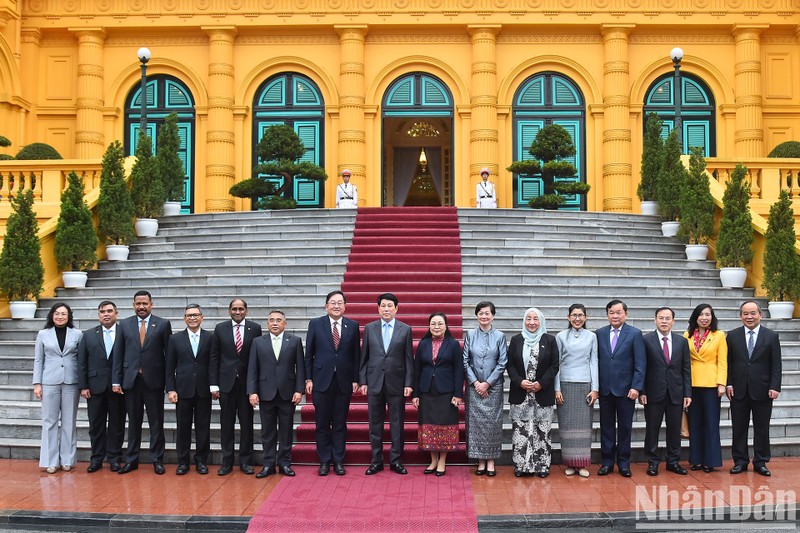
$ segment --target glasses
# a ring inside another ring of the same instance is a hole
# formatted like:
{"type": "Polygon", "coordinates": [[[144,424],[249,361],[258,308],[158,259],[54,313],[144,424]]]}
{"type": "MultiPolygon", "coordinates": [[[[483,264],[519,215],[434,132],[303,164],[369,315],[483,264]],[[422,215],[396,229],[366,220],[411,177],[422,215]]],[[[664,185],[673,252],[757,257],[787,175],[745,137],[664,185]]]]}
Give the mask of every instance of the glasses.
{"type": "Polygon", "coordinates": [[[184,317],[190,319],[196,319],[201,317],[203,315],[199,314],[185,314],[184,317]]]}
{"type": "Polygon", "coordinates": [[[343,301],[329,301],[328,304],[329,305],[332,307],[341,307],[345,305],[345,302],[343,301]]]}
{"type": "Polygon", "coordinates": [[[581,319],[586,317],[586,315],[584,314],[571,314],[570,313],[569,318],[574,319],[581,319]]]}

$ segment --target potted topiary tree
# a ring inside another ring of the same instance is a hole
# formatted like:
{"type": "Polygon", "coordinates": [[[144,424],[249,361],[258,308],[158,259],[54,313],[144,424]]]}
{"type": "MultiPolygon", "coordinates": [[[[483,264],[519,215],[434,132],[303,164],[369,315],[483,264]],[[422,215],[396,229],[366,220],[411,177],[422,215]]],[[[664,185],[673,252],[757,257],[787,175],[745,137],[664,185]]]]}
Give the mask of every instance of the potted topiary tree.
{"type": "Polygon", "coordinates": [[[672,130],[669,134],[664,146],[661,168],[654,189],[655,197],[661,216],[667,220],[662,223],[662,234],[667,237],[674,237],[678,230],[678,221],[681,215],[680,206],[680,197],[686,177],[686,170],[680,159],[681,153],[677,130],[672,130]]]}
{"type": "Polygon", "coordinates": [[[658,205],[655,201],[655,188],[663,160],[664,143],[661,134],[663,124],[657,113],[651,112],[648,116],[644,135],[640,174],[641,179],[637,188],[637,195],[641,203],[641,210],[643,215],[658,215],[658,205]]]}
{"type": "Polygon", "coordinates": [[[764,257],[764,278],[762,284],[770,299],[769,310],[771,318],[791,318],[794,311],[794,301],[800,297],[800,258],[795,250],[797,241],[794,226],[794,216],[790,198],[787,190],[781,190],[778,201],[771,206],[768,221],[768,226],[765,236],[766,243],[764,257]]]}
{"type": "MultiPolygon", "coordinates": [[[[12,146],[11,140],[4,136],[0,135],[0,147],[5,148],[12,146]]],[[[0,160],[13,160],[14,158],[12,155],[3,153],[0,156],[0,160]]]]}
{"type": "Polygon", "coordinates": [[[38,224],[33,208],[33,190],[27,189],[19,192],[16,197],[10,197],[12,212],[7,220],[6,231],[3,248],[0,254],[0,289],[9,299],[12,318],[33,318],[36,310],[36,300],[42,291],[43,287],[44,270],[41,258],[41,245],[38,235],[38,224]]]}
{"type": "Polygon", "coordinates": [[[747,179],[747,168],[740,164],[735,167],[727,183],[723,198],[723,207],[716,250],[716,258],[720,268],[720,279],[723,287],[732,288],[740,288],[744,287],[747,275],[747,267],[751,264],[754,254],[752,249],[753,237],[752,218],[749,207],[750,183],[747,179]]]}
{"type": "Polygon", "coordinates": [[[14,159],[21,160],[58,160],[63,159],[56,149],[45,143],[38,143],[32,143],[21,148],[16,155],[14,159]]]}
{"type": "Polygon", "coordinates": [[[61,207],[56,229],[54,253],[59,268],[62,272],[62,278],[65,288],[82,288],[86,286],[88,275],[86,271],[94,266],[97,262],[96,248],[98,243],[98,239],[93,226],[92,215],[84,199],[84,186],[83,181],[75,172],[71,172],[68,177],[68,185],[61,196],[61,207]]]}
{"type": "Polygon", "coordinates": [[[151,140],[144,130],[140,130],[135,154],[137,158],[131,173],[131,199],[133,203],[134,213],[137,219],[134,225],[137,237],[152,237],[156,235],[158,228],[158,217],[162,215],[165,198],[163,185],[156,170],[152,150],[151,140]]]}
{"type": "Polygon", "coordinates": [[[160,129],[157,140],[157,147],[155,159],[156,169],[164,188],[166,199],[163,210],[164,216],[174,216],[179,214],[184,196],[185,173],[183,163],[179,155],[180,143],[178,128],[178,115],[173,112],[166,117],[164,125],[160,129]]]}
{"type": "Polygon", "coordinates": [[[543,185],[543,190],[541,195],[531,198],[529,206],[535,208],[556,209],[566,201],[563,195],[572,194],[585,194],[591,188],[588,184],[581,182],[558,181],[564,178],[574,177],[577,173],[577,168],[566,159],[575,155],[576,149],[571,137],[565,128],[559,125],[551,124],[540,129],[530,147],[528,152],[535,158],[531,160],[514,161],[507,169],[512,173],[530,175],[541,174],[543,185]]]}
{"type": "Polygon", "coordinates": [[[128,244],[133,237],[134,232],[133,223],[133,207],[123,165],[124,153],[123,148],[119,141],[113,141],[108,147],[103,157],[98,204],[98,230],[101,240],[105,243],[107,256],[110,261],[127,259],[129,252],[128,244]]]}
{"type": "Polygon", "coordinates": [[[786,141],[779,144],[768,154],[768,158],[800,158],[800,142],[796,141],[786,141]]]}
{"type": "Polygon", "coordinates": [[[684,186],[680,193],[680,205],[681,215],[679,226],[678,237],[686,243],[686,254],[688,260],[707,260],[708,252],[707,240],[714,234],[714,201],[710,191],[708,178],[705,172],[706,165],[703,154],[703,149],[699,147],[693,147],[691,151],[689,171],[686,175],[684,186]]]}

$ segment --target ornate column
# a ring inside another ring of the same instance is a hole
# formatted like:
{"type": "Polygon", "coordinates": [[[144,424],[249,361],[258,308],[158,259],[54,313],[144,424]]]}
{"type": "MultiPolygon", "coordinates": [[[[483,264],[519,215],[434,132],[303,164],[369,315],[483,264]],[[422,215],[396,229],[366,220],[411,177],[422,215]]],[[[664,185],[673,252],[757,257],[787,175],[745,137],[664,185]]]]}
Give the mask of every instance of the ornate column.
{"type": "MultiPolygon", "coordinates": [[[[375,205],[380,205],[380,176],[373,176],[367,181],[366,172],[366,135],[364,127],[365,82],[364,63],[364,54],[365,40],[368,30],[368,25],[342,25],[333,27],[338,32],[340,40],[340,86],[338,146],[339,153],[337,173],[346,167],[352,171],[351,182],[358,187],[360,197],[375,205]]],[[[339,179],[334,179],[328,181],[327,205],[333,207],[335,200],[334,190],[339,179]]]]}
{"type": "Polygon", "coordinates": [[[206,144],[207,163],[206,168],[206,212],[233,211],[235,202],[228,192],[235,180],[234,161],[235,136],[233,130],[234,122],[234,86],[233,47],[237,29],[233,26],[202,27],[209,37],[208,92],[209,90],[206,144]]]}
{"type": "Polygon", "coordinates": [[[103,133],[103,80],[104,76],[103,55],[105,32],[102,28],[83,28],[70,30],[78,36],[78,65],[77,82],[75,155],[76,159],[101,159],[105,149],[105,141],[103,133]]]}
{"type": "MultiPolygon", "coordinates": [[[[470,132],[470,189],[473,193],[480,178],[480,169],[487,166],[495,177],[499,175],[498,160],[497,99],[497,71],[496,54],[497,36],[501,28],[501,25],[468,25],[472,47],[471,86],[471,108],[472,128],[470,132]]],[[[506,188],[504,180],[494,178],[498,197],[504,197],[506,188]]]]}
{"type": "Polygon", "coordinates": [[[737,157],[743,159],[764,157],[764,136],[762,114],[762,98],[760,36],[761,32],[768,25],[736,25],[733,31],[736,45],[735,52],[735,101],[736,115],[735,152],[737,157]]]}
{"type": "Polygon", "coordinates": [[[628,55],[629,35],[635,25],[603,25],[602,32],[604,43],[604,109],[605,125],[603,133],[603,210],[611,212],[632,212],[632,179],[630,114],[630,92],[628,55]]]}

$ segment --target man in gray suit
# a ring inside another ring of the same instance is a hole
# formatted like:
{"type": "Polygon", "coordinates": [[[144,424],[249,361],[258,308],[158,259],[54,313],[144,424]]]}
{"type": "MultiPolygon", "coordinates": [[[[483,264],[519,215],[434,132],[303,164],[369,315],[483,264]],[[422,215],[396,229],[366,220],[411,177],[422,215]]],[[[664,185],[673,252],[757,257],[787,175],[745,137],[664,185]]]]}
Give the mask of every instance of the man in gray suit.
{"type": "Polygon", "coordinates": [[[393,293],[383,293],[377,299],[379,313],[381,318],[366,325],[361,352],[359,380],[361,394],[368,395],[369,431],[372,454],[371,464],[366,471],[366,475],[373,475],[384,469],[383,462],[383,435],[386,405],[388,405],[390,424],[390,433],[392,442],[390,450],[390,469],[399,474],[408,474],[401,461],[404,445],[403,431],[405,408],[405,398],[411,396],[414,376],[412,349],[412,330],[407,324],[395,319],[398,308],[398,299],[393,293]]]}

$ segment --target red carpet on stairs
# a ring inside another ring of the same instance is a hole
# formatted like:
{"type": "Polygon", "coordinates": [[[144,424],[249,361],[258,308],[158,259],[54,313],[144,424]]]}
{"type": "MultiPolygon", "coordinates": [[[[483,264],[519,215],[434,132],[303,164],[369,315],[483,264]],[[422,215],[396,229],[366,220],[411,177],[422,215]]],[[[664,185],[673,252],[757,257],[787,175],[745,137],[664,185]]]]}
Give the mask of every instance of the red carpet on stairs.
{"type": "Polygon", "coordinates": [[[423,474],[420,467],[411,468],[408,475],[403,476],[387,471],[381,472],[374,476],[364,476],[361,468],[349,467],[346,476],[317,477],[316,467],[296,467],[297,476],[293,478],[282,478],[251,520],[248,531],[253,533],[318,532],[334,533],[343,532],[362,532],[366,533],[412,531],[418,533],[446,531],[464,533],[478,532],[478,528],[469,468],[448,466],[447,475],[442,477],[423,474]]]}
{"type": "MultiPolygon", "coordinates": [[[[457,339],[462,340],[461,246],[457,210],[453,207],[386,207],[382,208],[358,208],[352,245],[342,287],[347,298],[346,315],[363,325],[379,318],[376,297],[383,292],[393,292],[399,299],[397,319],[409,324],[413,329],[415,350],[417,341],[427,332],[428,316],[435,311],[447,314],[449,328],[457,339]]],[[[348,420],[348,438],[346,464],[370,464],[366,398],[357,394],[353,399],[348,420]]],[[[297,427],[293,456],[294,463],[317,463],[314,439],[314,406],[309,402],[301,407],[301,424],[297,427]]],[[[408,464],[429,464],[430,455],[417,449],[417,411],[408,401],[406,413],[404,462],[408,464]]],[[[466,463],[466,452],[453,452],[448,459],[448,463],[466,463]]],[[[388,415],[384,445],[388,464],[388,415]]],[[[462,442],[465,437],[462,421],[462,442]]]]}

